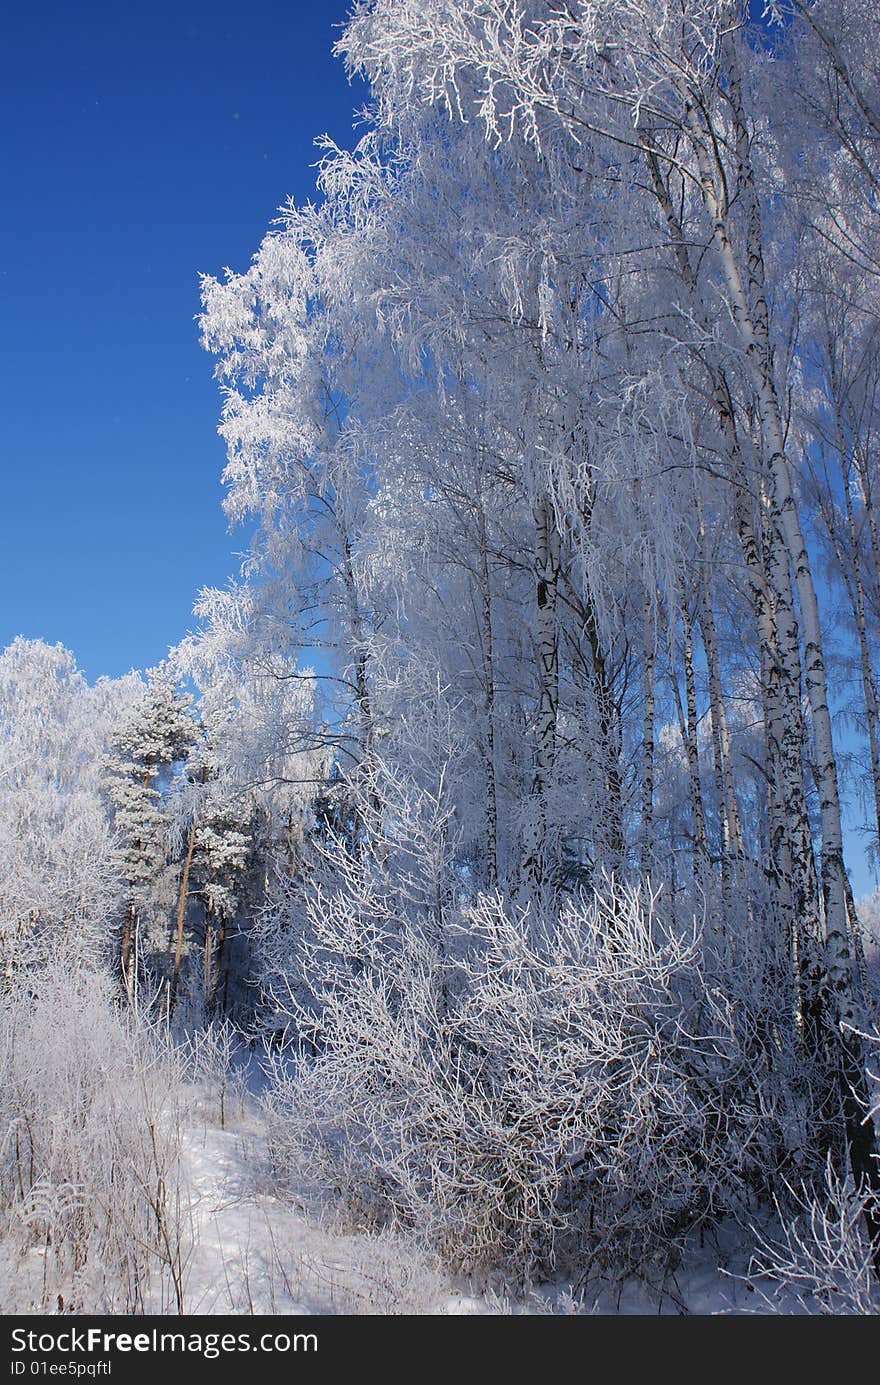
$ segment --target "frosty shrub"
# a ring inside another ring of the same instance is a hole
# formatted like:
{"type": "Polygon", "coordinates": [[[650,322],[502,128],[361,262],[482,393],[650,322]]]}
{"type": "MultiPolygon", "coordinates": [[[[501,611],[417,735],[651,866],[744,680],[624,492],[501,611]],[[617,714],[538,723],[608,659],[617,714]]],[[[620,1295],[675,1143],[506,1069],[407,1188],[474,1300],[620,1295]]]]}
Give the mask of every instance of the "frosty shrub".
{"type": "Polygon", "coordinates": [[[307,979],[313,1002],[304,1005],[295,986],[288,987],[287,1018],[304,1043],[277,1057],[267,1098],[276,1163],[310,1163],[364,1218],[414,1229],[458,1268],[504,1265],[527,1275],[544,1270],[564,1253],[640,1265],[658,1240],[702,1216],[739,1208],[750,1174],[766,1157],[767,1105],[756,1079],[747,1007],[733,1005],[704,980],[699,929],[683,933],[664,919],[659,897],[648,887],[608,878],[592,897],[566,902],[557,917],[537,918],[505,908],[498,896],[480,898],[439,946],[436,934],[407,918],[383,919],[367,882],[357,891],[347,890],[312,892],[305,905],[308,926],[299,926],[300,976],[307,979]]]}
{"type": "Polygon", "coordinates": [[[793,1195],[794,1210],[778,1208],[781,1229],[775,1237],[758,1232],[758,1249],[751,1262],[748,1281],[771,1311],[791,1311],[792,1300],[800,1311],[813,1315],[880,1315],[880,1288],[866,1231],[865,1210],[873,1194],[857,1195],[850,1180],[839,1176],[829,1158],[824,1187],[817,1192],[804,1189],[793,1195]]]}
{"type": "Polygon", "coordinates": [[[5,1311],[143,1312],[180,1310],[186,1249],[178,1188],[178,1166],[181,1071],[171,1049],[147,1020],[113,1005],[110,980],[95,972],[47,968],[29,973],[28,984],[3,995],[0,1013],[0,1233],[9,1280],[4,1293],[5,1311]]]}
{"type": "Polygon", "coordinates": [[[235,1110],[240,1110],[246,1090],[243,1069],[237,1062],[241,1048],[241,1034],[227,1017],[192,1029],[179,1044],[179,1053],[187,1078],[214,1099],[221,1127],[225,1127],[229,1115],[235,1110]]]}

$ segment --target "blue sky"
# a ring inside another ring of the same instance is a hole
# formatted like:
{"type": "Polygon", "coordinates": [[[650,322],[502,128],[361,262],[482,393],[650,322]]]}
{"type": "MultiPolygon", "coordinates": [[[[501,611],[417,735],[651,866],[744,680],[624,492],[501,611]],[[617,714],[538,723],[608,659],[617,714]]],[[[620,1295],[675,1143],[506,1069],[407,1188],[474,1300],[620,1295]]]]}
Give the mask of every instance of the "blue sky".
{"type": "Polygon", "coordinates": [[[0,649],[18,632],[69,646],[90,678],[153,664],[192,626],[191,605],[200,585],[221,583],[235,571],[243,540],[227,533],[221,507],[224,448],[216,433],[219,399],[210,359],[197,343],[198,273],[245,268],[277,209],[289,194],[302,201],[314,192],[315,137],[326,130],[343,144],[352,141],[353,111],[365,98],[329,51],[348,8],[346,0],[231,3],[52,3],[27,7],[19,0],[5,13],[0,75],[0,157],[4,207],[0,225],[0,469],[0,649]]]}
{"type": "Polygon", "coordinates": [[[327,130],[342,144],[352,139],[352,113],[365,99],[329,52],[349,0],[152,3],[138,6],[111,0],[70,0],[31,5],[15,0],[6,8],[0,69],[0,167],[4,202],[0,226],[0,470],[0,649],[17,633],[66,644],[90,678],[152,664],[191,627],[191,605],[200,586],[220,584],[237,569],[237,540],[228,534],[220,505],[224,447],[215,433],[220,399],[196,329],[199,272],[245,268],[277,209],[289,194],[301,200],[313,194],[314,137],[327,130]]]}

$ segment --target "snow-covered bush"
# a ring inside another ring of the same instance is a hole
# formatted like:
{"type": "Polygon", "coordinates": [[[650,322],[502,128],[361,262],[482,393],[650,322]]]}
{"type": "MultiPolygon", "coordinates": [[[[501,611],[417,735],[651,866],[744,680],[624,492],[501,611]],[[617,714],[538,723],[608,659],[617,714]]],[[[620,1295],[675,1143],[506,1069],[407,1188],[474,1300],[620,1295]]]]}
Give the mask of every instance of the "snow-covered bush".
{"type": "Polygon", "coordinates": [[[371,888],[364,871],[361,894],[315,890],[304,901],[308,925],[300,928],[300,967],[313,999],[305,1005],[290,987],[287,1019],[305,1044],[277,1056],[267,1097],[273,1153],[280,1169],[306,1161],[364,1217],[413,1229],[455,1264],[468,1269],[497,1263],[530,1275],[570,1254],[640,1265],[658,1240],[704,1216],[737,1210],[766,1160],[770,1102],[755,1071],[752,1031],[746,1007],[733,1005],[705,982],[699,929],[683,933],[665,919],[660,899],[648,886],[607,879],[593,897],[566,901],[556,917],[530,917],[491,896],[464,911],[441,952],[431,929],[381,914],[379,884],[371,888]]]}
{"type": "Polygon", "coordinates": [[[179,1053],[187,1078],[215,1099],[217,1112],[221,1127],[225,1127],[228,1115],[242,1104],[246,1088],[243,1067],[235,1061],[240,1056],[242,1036],[229,1019],[225,1018],[192,1029],[179,1046],[179,1053]]]}
{"type": "Polygon", "coordinates": [[[111,981],[96,972],[55,967],[31,972],[27,984],[4,996],[0,1022],[0,1241],[6,1274],[3,1298],[5,1311],[144,1312],[180,1309],[187,1244],[178,1181],[181,1068],[172,1050],[145,1018],[113,1004],[111,981]]]}
{"type": "Polygon", "coordinates": [[[824,1187],[817,1192],[803,1189],[793,1197],[793,1211],[780,1209],[780,1229],[776,1235],[758,1232],[758,1249],[752,1259],[748,1281],[770,1311],[791,1311],[792,1300],[801,1311],[813,1315],[880,1315],[880,1286],[866,1230],[865,1211],[872,1202],[876,1206],[876,1195],[866,1192],[858,1196],[850,1180],[840,1177],[829,1158],[824,1187]]]}

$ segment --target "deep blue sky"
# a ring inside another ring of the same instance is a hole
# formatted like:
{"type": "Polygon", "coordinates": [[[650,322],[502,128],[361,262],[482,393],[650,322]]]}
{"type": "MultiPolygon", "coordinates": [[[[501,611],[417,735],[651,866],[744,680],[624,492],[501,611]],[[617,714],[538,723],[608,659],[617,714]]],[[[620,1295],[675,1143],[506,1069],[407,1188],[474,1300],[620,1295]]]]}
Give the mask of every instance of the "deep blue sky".
{"type": "Polygon", "coordinates": [[[349,87],[342,64],[329,53],[349,0],[151,3],[81,0],[41,4],[14,0],[5,13],[0,61],[0,323],[0,649],[18,632],[66,644],[90,677],[154,664],[191,626],[191,604],[201,584],[220,584],[237,569],[235,536],[228,535],[220,506],[223,446],[216,434],[219,400],[210,359],[197,345],[198,273],[245,268],[277,208],[289,194],[303,200],[313,192],[314,137],[327,130],[342,144],[352,139],[352,114],[365,92],[349,87]]]}
{"type": "Polygon", "coordinates": [[[315,136],[327,130],[342,144],[353,140],[353,112],[365,99],[329,51],[348,9],[347,0],[168,3],[54,3],[26,6],[19,0],[5,13],[0,75],[0,169],[3,211],[0,217],[0,496],[0,649],[17,633],[66,644],[90,678],[153,664],[192,626],[191,605],[200,585],[221,583],[236,570],[242,539],[228,534],[221,508],[224,447],[216,432],[220,400],[209,357],[197,343],[198,274],[245,268],[277,209],[289,194],[301,201],[314,193],[315,136]]]}

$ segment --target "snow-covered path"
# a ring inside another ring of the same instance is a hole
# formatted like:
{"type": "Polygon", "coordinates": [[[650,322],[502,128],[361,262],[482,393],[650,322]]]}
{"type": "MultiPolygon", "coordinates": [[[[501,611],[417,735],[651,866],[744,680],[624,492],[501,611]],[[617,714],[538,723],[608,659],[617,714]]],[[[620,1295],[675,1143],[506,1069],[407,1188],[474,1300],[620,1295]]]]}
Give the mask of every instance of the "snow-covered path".
{"type": "Polygon", "coordinates": [[[441,1278],[414,1248],[385,1235],[347,1234],[325,1228],[315,1214],[266,1191],[260,1123],[252,1117],[226,1130],[210,1123],[189,1126],[183,1134],[183,1181],[188,1190],[191,1249],[186,1261],[184,1299],[187,1313],[292,1314],[418,1314],[468,1310],[461,1299],[452,1299],[441,1278]]]}

